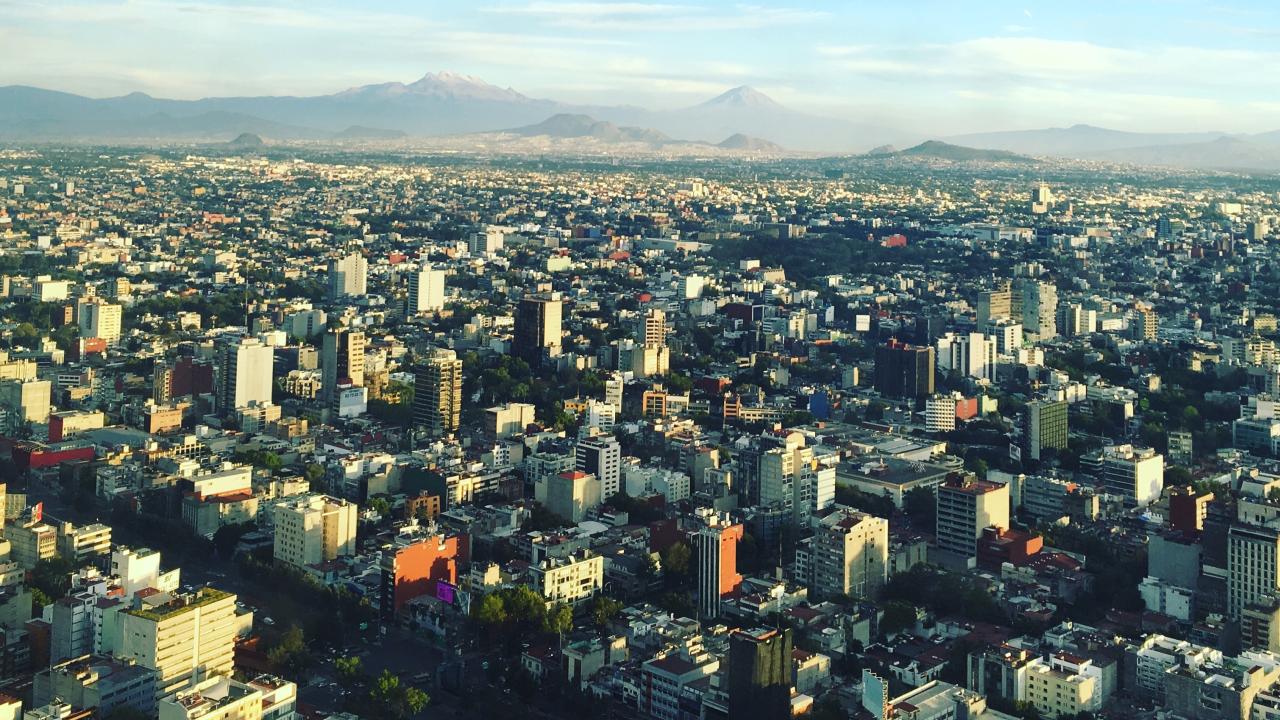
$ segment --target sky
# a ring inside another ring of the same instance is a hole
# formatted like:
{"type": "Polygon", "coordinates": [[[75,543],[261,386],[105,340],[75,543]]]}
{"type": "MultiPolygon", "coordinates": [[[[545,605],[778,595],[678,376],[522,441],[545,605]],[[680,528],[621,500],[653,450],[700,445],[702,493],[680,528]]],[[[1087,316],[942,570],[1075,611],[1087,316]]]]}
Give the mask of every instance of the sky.
{"type": "Polygon", "coordinates": [[[328,94],[361,84],[415,80],[429,70],[466,73],[531,96],[571,102],[669,108],[695,104],[737,85],[751,85],[795,110],[940,134],[1090,124],[1127,130],[1260,132],[1280,129],[1280,3],[1266,0],[1218,3],[1187,0],[1076,0],[1045,2],[990,0],[792,0],[788,2],[500,0],[334,2],[330,0],[0,0],[0,84],[26,84],[102,98],[139,91],[162,97],[328,94]]]}

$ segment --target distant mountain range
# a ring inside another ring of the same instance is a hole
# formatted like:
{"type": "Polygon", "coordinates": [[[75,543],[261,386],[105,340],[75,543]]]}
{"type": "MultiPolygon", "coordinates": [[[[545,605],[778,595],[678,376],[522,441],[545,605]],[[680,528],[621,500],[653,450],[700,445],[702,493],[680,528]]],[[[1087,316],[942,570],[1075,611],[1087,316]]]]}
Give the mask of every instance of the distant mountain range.
{"type": "Polygon", "coordinates": [[[930,159],[957,162],[1035,162],[1034,158],[1022,154],[1001,150],[981,149],[956,145],[940,141],[931,140],[903,150],[896,150],[889,146],[883,146],[867,153],[867,157],[930,159]]]}
{"type": "Polygon", "coordinates": [[[784,151],[858,153],[879,145],[870,155],[1010,162],[1014,157],[975,154],[963,150],[1008,152],[1021,156],[1065,158],[1210,169],[1280,170],[1280,131],[1238,136],[1222,132],[1133,133],[1080,124],[1072,127],[959,135],[897,151],[885,144],[912,145],[924,139],[921,134],[796,112],[748,85],[734,88],[695,106],[665,110],[651,110],[629,105],[581,105],[536,98],[461,73],[430,73],[411,83],[390,82],[360,86],[327,95],[311,96],[214,97],[192,100],[158,99],[142,93],[99,99],[25,86],[0,86],[0,141],[225,142],[247,132],[269,142],[297,140],[349,143],[418,142],[428,139],[464,149],[467,138],[499,133],[524,138],[590,138],[595,145],[626,143],[672,149],[683,143],[700,143],[726,151],[776,154],[784,151]]]}
{"type": "Polygon", "coordinates": [[[631,106],[584,106],[528,97],[511,88],[501,88],[471,76],[443,72],[431,73],[412,83],[385,83],[361,86],[322,96],[213,97],[196,100],[168,100],[137,93],[102,100],[25,86],[0,86],[0,140],[19,141],[170,140],[228,140],[246,131],[271,140],[375,140],[490,132],[535,125],[558,115],[585,115],[621,128],[645,128],[672,138],[716,144],[735,134],[761,138],[784,147],[807,151],[855,151],[871,145],[869,138],[898,133],[792,111],[751,87],[738,87],[693,107],[657,111],[631,106]]]}

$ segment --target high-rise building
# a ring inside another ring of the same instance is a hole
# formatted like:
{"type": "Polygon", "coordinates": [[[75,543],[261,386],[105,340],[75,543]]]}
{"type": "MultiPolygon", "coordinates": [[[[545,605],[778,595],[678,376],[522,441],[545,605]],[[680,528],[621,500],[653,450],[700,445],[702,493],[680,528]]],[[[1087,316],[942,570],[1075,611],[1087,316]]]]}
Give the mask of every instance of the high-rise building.
{"type": "Polygon", "coordinates": [[[623,408],[624,382],[623,376],[619,373],[614,372],[604,380],[604,402],[614,407],[616,413],[621,413],[623,408]]]}
{"type": "Polygon", "coordinates": [[[1052,282],[1040,281],[1027,281],[1022,286],[1022,323],[1025,333],[1033,334],[1038,341],[1056,336],[1058,299],[1056,286],[1052,282]]]}
{"type": "Polygon", "coordinates": [[[211,588],[204,588],[192,593],[162,593],[135,598],[133,607],[120,613],[118,630],[119,638],[115,653],[119,657],[128,658],[156,672],[156,695],[160,698],[216,675],[229,676],[234,671],[233,654],[238,623],[236,617],[236,595],[211,588]]]}
{"type": "Polygon", "coordinates": [[[797,574],[806,579],[815,595],[826,597],[845,595],[866,598],[873,598],[887,580],[889,563],[889,546],[888,523],[886,519],[863,513],[844,507],[838,507],[835,511],[822,518],[815,527],[815,534],[797,549],[797,574]]]}
{"type": "Polygon", "coordinates": [[[434,534],[421,526],[414,524],[401,530],[389,548],[383,550],[380,566],[381,576],[381,597],[380,610],[384,618],[392,618],[401,613],[409,601],[421,596],[436,597],[439,583],[457,585],[460,566],[466,563],[468,546],[465,536],[446,536],[438,533],[434,534]]]}
{"type": "Polygon", "coordinates": [[[560,354],[562,345],[562,314],[563,302],[559,293],[529,294],[521,299],[516,310],[512,353],[532,364],[540,363],[545,357],[555,357],[560,354]]]}
{"type": "Polygon", "coordinates": [[[984,528],[995,527],[1005,530],[1010,529],[1010,508],[1009,485],[982,481],[957,473],[949,477],[937,490],[936,535],[938,549],[971,563],[976,559],[978,540],[982,537],[984,528]]]}
{"type": "Polygon", "coordinates": [[[1163,490],[1164,470],[1164,457],[1150,448],[1135,448],[1131,444],[1105,447],[1101,452],[1081,458],[1081,469],[1094,475],[1109,493],[1125,498],[1127,503],[1145,507],[1159,499],[1163,490]]]}
{"type": "Polygon", "coordinates": [[[444,308],[445,271],[426,266],[411,270],[408,277],[408,290],[407,309],[410,314],[439,311],[444,308]]]}
{"type": "Polygon", "coordinates": [[[462,398],[462,362],[453,350],[434,349],[426,363],[418,367],[415,373],[415,392],[413,404],[413,422],[415,426],[424,427],[431,437],[441,437],[457,430],[459,426],[462,398]]]}
{"type": "Polygon", "coordinates": [[[775,629],[735,630],[730,634],[728,672],[728,717],[738,720],[774,720],[791,717],[792,659],[793,640],[791,628],[775,629]]]}
{"type": "Polygon", "coordinates": [[[888,344],[876,348],[875,357],[875,388],[882,396],[897,398],[924,398],[934,393],[935,353],[933,348],[913,346],[891,339],[888,344]]]}
{"type": "Polygon", "coordinates": [[[355,554],[358,522],[358,507],[348,500],[322,495],[301,495],[274,506],[274,557],[276,561],[303,570],[309,566],[355,554]]]}
{"type": "Polygon", "coordinates": [[[524,433],[528,425],[535,421],[535,406],[527,403],[506,403],[506,404],[485,409],[484,428],[486,438],[493,440],[502,439],[524,433]]]}
{"type": "Polygon", "coordinates": [[[121,337],[122,323],[122,306],[110,303],[101,298],[94,297],[81,300],[77,307],[77,315],[81,338],[98,338],[109,344],[114,344],[121,337]]]}
{"type": "Polygon", "coordinates": [[[223,341],[218,348],[218,359],[216,394],[218,412],[228,416],[238,408],[246,407],[253,403],[265,405],[271,403],[274,355],[273,349],[255,338],[243,337],[223,341]]]}
{"type": "Polygon", "coordinates": [[[592,474],[599,480],[602,499],[607,500],[621,491],[621,461],[622,453],[621,446],[614,435],[603,433],[599,433],[580,440],[574,449],[576,470],[592,474]]]}
{"type": "Polygon", "coordinates": [[[1052,207],[1055,201],[1053,195],[1048,185],[1041,183],[1032,189],[1030,196],[1030,209],[1033,214],[1043,214],[1048,212],[1052,207]]]}
{"type": "Polygon", "coordinates": [[[358,252],[353,252],[341,257],[331,258],[328,265],[328,296],[330,300],[336,300],[348,297],[357,297],[367,294],[367,262],[363,255],[358,252]]]}
{"type": "Polygon", "coordinates": [[[976,307],[976,315],[977,325],[980,329],[990,322],[1002,318],[1013,318],[1012,305],[1012,294],[1009,283],[1006,281],[995,289],[979,292],[976,307]]]}
{"type": "Polygon", "coordinates": [[[1227,605],[1228,615],[1233,618],[1240,618],[1243,612],[1250,607],[1270,605],[1280,596],[1280,531],[1273,527],[1245,525],[1232,525],[1228,531],[1227,554],[1227,605]]]}
{"type": "Polygon", "coordinates": [[[337,407],[339,388],[347,386],[360,387],[364,386],[366,344],[363,332],[340,328],[326,331],[323,339],[321,356],[322,376],[322,386],[321,399],[331,407],[337,407]]]}
{"type": "Polygon", "coordinates": [[[1038,460],[1042,459],[1042,451],[1050,448],[1059,450],[1067,448],[1068,436],[1068,404],[1062,401],[1034,400],[1026,404],[1026,423],[1025,434],[1029,459],[1038,460]]]}
{"type": "Polygon", "coordinates": [[[665,345],[667,341],[666,337],[667,331],[666,312],[654,307],[646,312],[641,322],[639,342],[645,345],[665,345]]]}
{"type": "Polygon", "coordinates": [[[1135,339],[1142,340],[1153,340],[1157,338],[1159,321],[1158,315],[1152,306],[1140,302],[1134,309],[1132,334],[1135,339]]]}
{"type": "Polygon", "coordinates": [[[43,424],[48,422],[50,417],[53,386],[50,380],[0,380],[0,408],[8,411],[9,426],[6,430],[15,430],[27,423],[43,424]]]}
{"type": "Polygon", "coordinates": [[[994,380],[998,344],[996,339],[976,332],[964,334],[947,333],[937,339],[937,350],[936,363],[939,370],[956,372],[963,376],[990,380],[994,380]]]}
{"type": "Polygon", "coordinates": [[[473,232],[468,239],[468,249],[471,255],[486,255],[502,251],[506,235],[499,229],[488,229],[482,232],[473,232]]]}
{"type": "Polygon", "coordinates": [[[586,513],[601,504],[602,498],[601,483],[594,474],[572,470],[547,479],[546,504],[547,509],[564,520],[576,524],[585,519],[586,513]]]}
{"type": "Polygon", "coordinates": [[[698,617],[704,621],[719,617],[721,598],[737,589],[743,579],[736,569],[736,558],[737,546],[744,534],[744,526],[730,522],[728,515],[709,508],[699,508],[696,516],[703,522],[695,537],[697,558],[698,582],[698,617]]]}

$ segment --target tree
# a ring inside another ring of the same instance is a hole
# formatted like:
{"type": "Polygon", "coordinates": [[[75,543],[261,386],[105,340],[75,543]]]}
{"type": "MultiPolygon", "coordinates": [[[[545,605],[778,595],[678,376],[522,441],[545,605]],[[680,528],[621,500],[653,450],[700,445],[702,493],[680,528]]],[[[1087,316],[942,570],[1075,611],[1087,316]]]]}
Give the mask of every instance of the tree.
{"type": "Polygon", "coordinates": [[[623,608],[622,603],[601,594],[596,596],[593,600],[590,608],[592,620],[598,628],[603,629],[607,627],[609,623],[623,608]]]}
{"type": "Polygon", "coordinates": [[[339,682],[348,688],[358,684],[364,679],[362,660],[359,656],[349,656],[337,658],[334,663],[339,682]]]}
{"type": "Polygon", "coordinates": [[[919,529],[932,529],[935,525],[937,497],[932,490],[917,487],[907,492],[904,496],[904,509],[915,527],[919,529]]]}
{"type": "Polygon", "coordinates": [[[917,613],[915,607],[909,603],[898,601],[891,601],[885,604],[883,618],[880,623],[881,633],[886,636],[891,636],[913,627],[917,618],[917,613]]]}
{"type": "Polygon", "coordinates": [[[547,611],[544,620],[544,627],[546,632],[560,636],[573,629],[573,617],[571,609],[565,605],[557,605],[547,611]]]}
{"type": "Polygon", "coordinates": [[[305,466],[304,475],[312,492],[324,492],[328,490],[322,484],[325,473],[324,467],[316,463],[310,463],[305,466]]]}
{"type": "Polygon", "coordinates": [[[400,677],[385,669],[382,674],[375,680],[370,690],[370,699],[372,703],[372,713],[375,717],[390,720],[404,720],[422,711],[429,702],[429,697],[425,692],[402,683],[400,677]]]}
{"type": "Polygon", "coordinates": [[[297,677],[310,666],[312,659],[306,647],[304,635],[301,629],[295,625],[289,627],[268,653],[268,660],[276,667],[289,676],[297,677]]]}
{"type": "Polygon", "coordinates": [[[492,629],[505,623],[507,619],[506,611],[502,599],[494,593],[485,596],[478,605],[475,615],[476,620],[485,627],[492,629]]]}
{"type": "Polygon", "coordinates": [[[56,556],[38,561],[31,573],[31,586],[43,592],[51,601],[55,601],[65,596],[71,587],[71,577],[76,569],[72,562],[60,556],[56,556]]]}
{"type": "Polygon", "coordinates": [[[677,542],[666,549],[662,554],[662,566],[665,576],[678,583],[684,582],[690,572],[692,553],[689,545],[683,542],[677,542]]]}

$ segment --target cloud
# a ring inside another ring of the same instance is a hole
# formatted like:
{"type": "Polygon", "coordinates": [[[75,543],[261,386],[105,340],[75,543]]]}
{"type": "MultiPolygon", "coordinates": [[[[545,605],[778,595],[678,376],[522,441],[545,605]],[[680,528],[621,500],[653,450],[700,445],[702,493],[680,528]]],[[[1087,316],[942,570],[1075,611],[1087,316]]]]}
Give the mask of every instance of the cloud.
{"type": "Polygon", "coordinates": [[[549,26],[597,31],[670,33],[674,32],[747,30],[813,23],[829,16],[828,12],[805,9],[741,4],[725,9],[713,9],[692,5],[652,3],[556,2],[534,2],[523,5],[501,5],[485,8],[487,13],[530,16],[549,26]]]}

